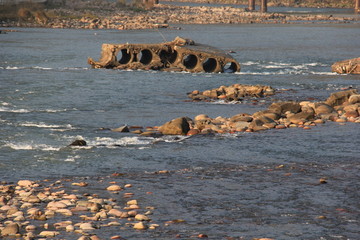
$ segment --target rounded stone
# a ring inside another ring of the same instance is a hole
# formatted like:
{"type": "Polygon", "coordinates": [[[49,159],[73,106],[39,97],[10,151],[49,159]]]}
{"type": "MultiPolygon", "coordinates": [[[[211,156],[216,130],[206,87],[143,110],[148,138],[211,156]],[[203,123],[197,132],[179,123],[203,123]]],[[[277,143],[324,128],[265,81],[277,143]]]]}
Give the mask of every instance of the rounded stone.
{"type": "Polygon", "coordinates": [[[138,214],[135,216],[135,220],[140,221],[150,221],[150,218],[143,214],[138,214]]]}
{"type": "Polygon", "coordinates": [[[19,186],[24,187],[28,187],[32,186],[33,182],[29,180],[19,180],[17,184],[19,186]]]}
{"type": "Polygon", "coordinates": [[[135,229],[139,230],[143,230],[147,229],[147,225],[142,222],[137,222],[139,223],[135,223],[133,227],[135,229]]]}
{"type": "Polygon", "coordinates": [[[118,185],[112,185],[106,188],[108,189],[106,190],[111,191],[120,191],[123,189],[118,185]]]}
{"type": "Polygon", "coordinates": [[[16,223],[9,223],[9,224],[5,226],[5,228],[1,231],[1,235],[4,236],[8,236],[15,235],[19,233],[19,229],[20,229],[18,224],[16,223]]]}
{"type": "Polygon", "coordinates": [[[197,115],[194,119],[196,121],[205,120],[210,119],[208,115],[204,114],[199,114],[201,115],[197,115]]]}
{"type": "Polygon", "coordinates": [[[84,223],[80,224],[79,228],[83,230],[94,230],[95,229],[91,223],[85,222],[87,223],[84,223]]]}
{"type": "Polygon", "coordinates": [[[190,129],[187,133],[188,136],[196,135],[200,133],[201,132],[197,129],[190,129]]]}

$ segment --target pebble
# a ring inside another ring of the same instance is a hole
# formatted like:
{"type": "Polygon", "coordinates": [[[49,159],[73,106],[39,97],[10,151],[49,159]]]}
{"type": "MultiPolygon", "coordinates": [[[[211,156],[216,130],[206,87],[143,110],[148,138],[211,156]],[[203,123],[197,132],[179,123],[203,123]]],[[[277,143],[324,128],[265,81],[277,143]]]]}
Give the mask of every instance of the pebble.
{"type": "Polygon", "coordinates": [[[122,239],[122,237],[118,235],[114,236],[113,236],[109,239],[122,239]]]}
{"type": "Polygon", "coordinates": [[[127,205],[137,205],[138,204],[137,200],[129,200],[127,203],[127,205]]]}
{"type": "Polygon", "coordinates": [[[143,230],[147,229],[147,225],[142,222],[137,222],[139,223],[135,223],[133,227],[135,229],[139,230],[143,230]]]}
{"type": "Polygon", "coordinates": [[[65,229],[67,233],[68,232],[73,232],[75,229],[76,228],[72,225],[67,225],[65,229]]]}
{"type": "Polygon", "coordinates": [[[29,225],[25,227],[25,230],[28,232],[34,231],[38,228],[34,225],[29,225]]]}
{"type": "Polygon", "coordinates": [[[135,220],[140,221],[150,221],[151,219],[147,216],[143,214],[138,214],[135,216],[135,220]]]}
{"type": "Polygon", "coordinates": [[[95,229],[92,223],[86,222],[87,223],[83,223],[79,225],[79,228],[82,230],[93,230],[95,229]]]}
{"type": "Polygon", "coordinates": [[[60,232],[56,231],[43,231],[39,233],[39,236],[44,237],[54,237],[60,234],[60,232]]]}
{"type": "Polygon", "coordinates": [[[13,222],[12,222],[8,224],[7,224],[3,230],[2,228],[1,235],[4,236],[10,236],[15,235],[19,233],[19,229],[20,229],[18,224],[13,222]]]}
{"type": "Polygon", "coordinates": [[[23,187],[28,187],[32,186],[34,182],[29,180],[19,180],[17,183],[18,186],[23,187]]]}
{"type": "Polygon", "coordinates": [[[111,191],[120,191],[123,189],[118,185],[112,185],[106,188],[108,189],[106,190],[111,191]]]}

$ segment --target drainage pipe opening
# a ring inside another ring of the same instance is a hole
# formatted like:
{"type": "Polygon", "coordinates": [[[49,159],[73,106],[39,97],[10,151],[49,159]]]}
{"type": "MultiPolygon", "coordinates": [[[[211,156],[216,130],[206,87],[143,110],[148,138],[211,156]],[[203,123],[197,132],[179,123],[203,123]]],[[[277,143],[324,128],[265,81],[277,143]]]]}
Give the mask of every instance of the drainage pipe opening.
{"type": "Polygon", "coordinates": [[[120,53],[119,51],[118,59],[121,59],[118,62],[121,64],[125,64],[129,63],[131,59],[131,55],[128,51],[128,49],[121,49],[120,53]]]}
{"type": "Polygon", "coordinates": [[[233,73],[237,71],[238,71],[238,69],[237,65],[233,62],[227,62],[229,63],[225,64],[224,68],[224,72],[229,73],[233,73]]]}
{"type": "Polygon", "coordinates": [[[214,72],[214,70],[215,70],[217,66],[217,62],[216,59],[212,58],[208,58],[203,62],[202,67],[203,65],[203,70],[206,72],[214,72]]]}
{"type": "Polygon", "coordinates": [[[188,69],[192,69],[196,67],[198,60],[197,56],[196,56],[192,54],[188,54],[190,55],[186,55],[183,59],[183,65],[188,69]]]}
{"type": "Polygon", "coordinates": [[[152,53],[150,50],[146,49],[142,50],[139,54],[139,60],[142,64],[146,65],[150,64],[153,58],[152,53]]]}
{"type": "Polygon", "coordinates": [[[171,64],[175,62],[177,58],[178,54],[177,51],[174,50],[173,52],[168,51],[164,50],[161,50],[159,54],[159,56],[161,60],[162,63],[171,63],[171,64]]]}

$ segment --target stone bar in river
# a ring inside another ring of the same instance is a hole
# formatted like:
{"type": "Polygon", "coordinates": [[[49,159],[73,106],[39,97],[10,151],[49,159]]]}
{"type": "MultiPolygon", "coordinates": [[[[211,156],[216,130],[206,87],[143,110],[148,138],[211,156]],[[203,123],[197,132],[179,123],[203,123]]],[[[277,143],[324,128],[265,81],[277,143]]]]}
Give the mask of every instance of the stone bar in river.
{"type": "Polygon", "coordinates": [[[334,63],[331,68],[332,68],[332,72],[336,72],[342,74],[360,74],[360,58],[355,58],[353,59],[345,60],[337,62],[334,63]]]}
{"type": "Polygon", "coordinates": [[[95,61],[91,58],[88,59],[88,63],[95,68],[130,69],[174,71],[201,72],[217,73],[220,72],[240,72],[240,64],[230,55],[214,47],[202,44],[195,43],[193,40],[176,37],[173,41],[156,44],[102,44],[102,51],[100,61],[95,61]]]}

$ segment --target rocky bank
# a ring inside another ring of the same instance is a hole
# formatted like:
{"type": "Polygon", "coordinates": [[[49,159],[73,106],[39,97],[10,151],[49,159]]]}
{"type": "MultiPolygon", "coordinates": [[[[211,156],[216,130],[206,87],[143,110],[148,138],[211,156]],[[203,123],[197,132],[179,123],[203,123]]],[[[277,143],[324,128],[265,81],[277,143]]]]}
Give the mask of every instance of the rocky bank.
{"type": "Polygon", "coordinates": [[[95,29],[116,29],[120,30],[133,29],[143,29],[166,28],[170,27],[177,28],[177,24],[228,24],[251,23],[273,24],[276,23],[284,24],[329,23],[359,23],[359,17],[350,17],[336,16],[328,14],[293,14],[248,12],[242,8],[236,8],[227,6],[219,7],[203,6],[195,7],[158,4],[148,10],[114,8],[111,10],[94,9],[80,10],[75,10],[62,8],[56,9],[45,9],[42,11],[25,11],[18,20],[1,20],[0,27],[35,27],[58,28],[95,29]]]}

